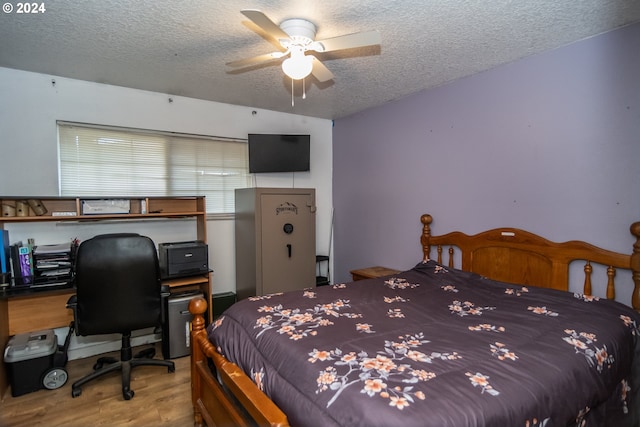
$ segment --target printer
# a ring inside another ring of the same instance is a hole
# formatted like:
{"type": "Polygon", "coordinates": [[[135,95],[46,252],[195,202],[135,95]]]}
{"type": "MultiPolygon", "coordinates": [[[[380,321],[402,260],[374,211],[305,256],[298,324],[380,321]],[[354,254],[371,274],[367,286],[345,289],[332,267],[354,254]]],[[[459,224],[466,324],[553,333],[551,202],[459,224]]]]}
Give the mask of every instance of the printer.
{"type": "Polygon", "coordinates": [[[167,279],[197,275],[205,274],[209,272],[208,259],[208,245],[201,241],[190,241],[186,242],[174,242],[160,243],[158,246],[158,252],[161,274],[161,279],[167,279]]]}

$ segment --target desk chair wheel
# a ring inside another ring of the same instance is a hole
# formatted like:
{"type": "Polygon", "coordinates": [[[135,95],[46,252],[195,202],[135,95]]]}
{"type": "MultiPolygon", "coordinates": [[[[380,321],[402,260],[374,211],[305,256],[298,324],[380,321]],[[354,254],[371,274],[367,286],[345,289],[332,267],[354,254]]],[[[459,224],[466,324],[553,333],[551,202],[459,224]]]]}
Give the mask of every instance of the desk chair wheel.
{"type": "Polygon", "coordinates": [[[81,395],[82,393],[82,391],[80,387],[76,387],[78,388],[72,388],[72,397],[75,398],[81,395]]]}
{"type": "Polygon", "coordinates": [[[168,366],[168,372],[170,373],[174,373],[175,371],[175,365],[170,365],[172,366],[168,366]]]}
{"type": "Polygon", "coordinates": [[[118,362],[118,359],[111,357],[100,357],[93,366],[93,370],[96,371],[102,369],[102,367],[106,364],[110,364],[118,362]]]}
{"type": "Polygon", "coordinates": [[[123,396],[125,400],[130,400],[134,397],[134,393],[135,394],[133,390],[123,388],[123,396]]]}
{"type": "Polygon", "coordinates": [[[58,368],[52,368],[45,372],[42,379],[42,384],[45,389],[52,390],[57,389],[61,387],[66,383],[68,379],[68,375],[65,369],[57,367],[58,368]]]}
{"type": "Polygon", "coordinates": [[[138,358],[144,358],[153,359],[156,353],[155,349],[156,348],[152,347],[140,351],[133,357],[138,358]]]}

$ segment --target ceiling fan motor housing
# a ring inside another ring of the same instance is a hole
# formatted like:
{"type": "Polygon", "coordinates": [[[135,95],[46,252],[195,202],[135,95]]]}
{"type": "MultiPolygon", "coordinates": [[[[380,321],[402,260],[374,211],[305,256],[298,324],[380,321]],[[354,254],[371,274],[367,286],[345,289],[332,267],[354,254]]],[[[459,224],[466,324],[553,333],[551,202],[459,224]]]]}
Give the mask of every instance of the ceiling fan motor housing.
{"type": "Polygon", "coordinates": [[[284,21],[280,24],[280,28],[291,37],[292,41],[303,46],[306,46],[314,41],[316,34],[316,26],[308,20],[294,18],[296,19],[289,19],[284,21]]]}

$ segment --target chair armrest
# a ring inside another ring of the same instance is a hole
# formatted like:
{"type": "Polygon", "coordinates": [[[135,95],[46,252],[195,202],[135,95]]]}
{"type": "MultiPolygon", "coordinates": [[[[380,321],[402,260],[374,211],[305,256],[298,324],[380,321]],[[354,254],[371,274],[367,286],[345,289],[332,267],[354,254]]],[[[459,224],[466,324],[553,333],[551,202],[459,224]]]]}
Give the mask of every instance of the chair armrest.
{"type": "MultiPolygon", "coordinates": [[[[73,294],[68,300],[66,304],[66,308],[71,309],[73,312],[74,322],[73,320],[72,325],[76,326],[75,325],[77,322],[77,295],[73,294]]],[[[78,330],[74,327],[76,334],[77,335],[78,334],[78,330]]],[[[71,335],[72,331],[71,329],[68,334],[71,335]]]]}
{"type": "Polygon", "coordinates": [[[162,284],[161,287],[161,297],[163,298],[167,298],[169,295],[170,297],[170,288],[168,285],[164,284],[162,284]]]}
{"type": "Polygon", "coordinates": [[[75,295],[70,296],[66,304],[66,307],[70,309],[75,309],[77,306],[77,295],[73,294],[75,295]]]}
{"type": "Polygon", "coordinates": [[[164,325],[166,320],[167,302],[169,296],[171,295],[169,286],[165,284],[161,285],[161,321],[162,325],[164,325]]]}

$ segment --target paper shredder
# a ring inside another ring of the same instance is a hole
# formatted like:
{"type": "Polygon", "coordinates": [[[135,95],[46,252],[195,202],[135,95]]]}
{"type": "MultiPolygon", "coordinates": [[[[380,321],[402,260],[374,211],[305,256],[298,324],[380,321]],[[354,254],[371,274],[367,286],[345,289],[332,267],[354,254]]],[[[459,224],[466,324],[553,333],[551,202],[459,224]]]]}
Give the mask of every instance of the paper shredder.
{"type": "Polygon", "coordinates": [[[197,296],[203,296],[202,292],[194,291],[173,294],[167,298],[167,306],[165,322],[163,329],[163,336],[162,343],[163,355],[165,359],[171,359],[190,355],[191,347],[190,339],[191,323],[192,316],[187,308],[191,299],[197,296]]]}

